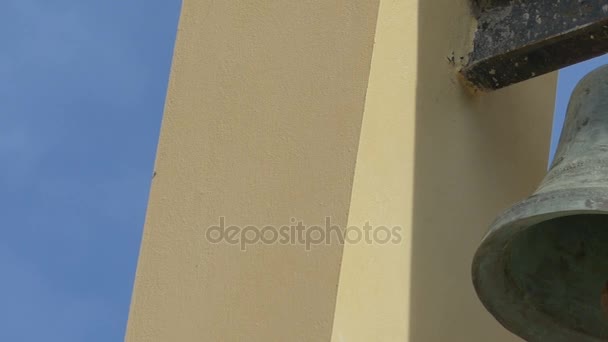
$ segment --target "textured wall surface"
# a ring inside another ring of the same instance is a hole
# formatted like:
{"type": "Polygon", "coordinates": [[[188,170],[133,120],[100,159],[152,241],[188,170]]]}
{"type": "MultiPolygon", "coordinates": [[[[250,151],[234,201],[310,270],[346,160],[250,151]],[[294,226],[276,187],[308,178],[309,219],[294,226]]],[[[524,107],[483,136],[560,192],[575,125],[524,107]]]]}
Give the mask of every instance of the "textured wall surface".
{"type": "Polygon", "coordinates": [[[547,158],[556,78],[553,74],[490,94],[470,95],[457,80],[457,66],[469,51],[474,25],[466,0],[360,0],[338,1],[303,0],[184,1],[158,153],[126,338],[129,342],[168,341],[517,341],[487,314],[475,296],[470,279],[470,260],[488,224],[503,208],[532,192],[544,173],[547,158]],[[224,217],[229,225],[287,225],[292,217],[318,225],[329,215],[338,226],[398,226],[403,228],[400,243],[381,245],[331,243],[305,251],[301,245],[255,245],[242,252],[238,246],[206,242],[204,230],[224,217]]]}
{"type": "Polygon", "coordinates": [[[205,239],[205,229],[225,217],[227,224],[243,227],[290,224],[292,216],[308,225],[321,223],[330,215],[334,224],[345,226],[347,218],[376,23],[377,1],[361,0],[338,1],[232,0],[186,0],[183,5],[157,159],[139,261],[127,335],[127,341],[318,341],[330,339],[342,250],[342,245],[335,243],[306,252],[301,245],[255,245],[242,252],[238,246],[208,243],[205,239]]]}
{"type": "Polygon", "coordinates": [[[502,328],[482,307],[472,287],[470,273],[472,256],[492,220],[506,207],[531,193],[545,174],[549,147],[556,79],[553,74],[488,94],[472,95],[462,87],[456,76],[458,64],[465,62],[475,25],[466,0],[414,1],[382,1],[380,6],[376,36],[349,217],[349,226],[371,221],[375,225],[404,226],[404,238],[401,244],[391,246],[345,245],[332,341],[409,341],[413,342],[474,341],[516,341],[520,340],[502,328]]]}

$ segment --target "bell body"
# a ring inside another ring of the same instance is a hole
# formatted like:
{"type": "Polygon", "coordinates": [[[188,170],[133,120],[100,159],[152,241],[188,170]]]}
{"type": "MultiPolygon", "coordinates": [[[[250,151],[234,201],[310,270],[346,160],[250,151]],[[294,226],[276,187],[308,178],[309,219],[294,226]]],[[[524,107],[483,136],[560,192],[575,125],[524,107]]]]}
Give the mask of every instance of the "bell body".
{"type": "Polygon", "coordinates": [[[491,226],[475,255],[472,269],[474,286],[483,304],[503,326],[528,341],[573,342],[608,341],[608,130],[608,67],[602,67],[587,75],[577,86],[571,98],[556,155],[548,173],[535,193],[502,214],[491,226]]]}

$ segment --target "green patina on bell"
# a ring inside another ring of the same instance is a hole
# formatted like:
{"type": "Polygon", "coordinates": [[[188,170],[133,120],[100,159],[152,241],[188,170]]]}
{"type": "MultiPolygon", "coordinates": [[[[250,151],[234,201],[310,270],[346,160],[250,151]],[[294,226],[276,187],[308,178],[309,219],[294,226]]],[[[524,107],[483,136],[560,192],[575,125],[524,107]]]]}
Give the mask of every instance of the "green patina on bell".
{"type": "Polygon", "coordinates": [[[507,329],[529,341],[571,342],[608,341],[608,178],[608,65],[593,71],[578,84],[571,98],[564,126],[555,158],[546,177],[533,195],[504,212],[491,226],[475,255],[472,270],[474,286],[485,307],[507,329]]]}

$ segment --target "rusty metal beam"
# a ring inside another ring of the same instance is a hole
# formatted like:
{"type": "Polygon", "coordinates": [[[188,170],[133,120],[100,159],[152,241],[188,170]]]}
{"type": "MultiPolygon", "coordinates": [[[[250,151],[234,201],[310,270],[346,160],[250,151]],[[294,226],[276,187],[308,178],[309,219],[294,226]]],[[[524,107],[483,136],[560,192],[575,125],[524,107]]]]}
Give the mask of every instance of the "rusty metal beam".
{"type": "Polygon", "coordinates": [[[561,68],[608,53],[608,0],[473,0],[474,13],[479,23],[474,40],[474,48],[469,57],[469,62],[460,72],[473,87],[481,90],[494,90],[557,70],[561,68]]]}

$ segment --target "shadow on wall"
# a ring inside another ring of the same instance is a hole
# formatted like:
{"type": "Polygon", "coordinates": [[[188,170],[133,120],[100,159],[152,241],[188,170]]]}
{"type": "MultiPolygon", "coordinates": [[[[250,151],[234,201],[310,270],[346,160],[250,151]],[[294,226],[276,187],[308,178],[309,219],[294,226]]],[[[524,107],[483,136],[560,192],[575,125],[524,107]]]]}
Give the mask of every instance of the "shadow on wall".
{"type": "MultiPolygon", "coordinates": [[[[467,0],[442,0],[438,1],[419,1],[418,74],[416,114],[416,133],[414,187],[412,272],[411,279],[410,342],[461,341],[522,341],[501,327],[485,310],[477,298],[472,285],[470,273],[471,259],[489,224],[502,210],[531,193],[544,175],[549,145],[556,76],[552,74],[492,93],[475,96],[468,95],[456,80],[454,67],[445,58],[455,48],[464,49],[466,23],[462,24],[467,0]]],[[[456,61],[460,57],[456,51],[456,61]]]]}

